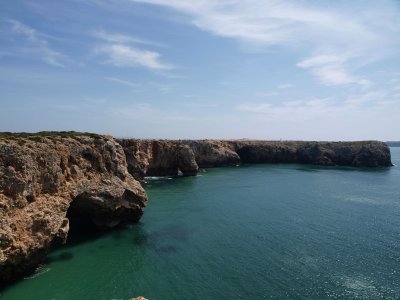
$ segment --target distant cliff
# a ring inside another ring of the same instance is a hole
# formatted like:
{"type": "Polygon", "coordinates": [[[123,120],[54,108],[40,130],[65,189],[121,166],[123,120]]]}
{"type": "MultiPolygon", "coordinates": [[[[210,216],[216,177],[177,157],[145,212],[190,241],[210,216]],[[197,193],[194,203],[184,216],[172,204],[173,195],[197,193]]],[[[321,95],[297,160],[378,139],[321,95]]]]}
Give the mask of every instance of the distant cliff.
{"type": "Polygon", "coordinates": [[[400,141],[387,141],[386,144],[391,147],[400,147],[400,141]]]}
{"type": "Polygon", "coordinates": [[[131,221],[135,222],[141,217],[147,198],[145,192],[139,183],[128,173],[124,151],[112,138],[101,136],[51,133],[36,135],[8,135],[0,134],[0,282],[13,280],[34,269],[44,258],[53,245],[65,242],[71,222],[79,221],[81,226],[95,226],[102,229],[113,227],[122,222],[131,221]]]}
{"type": "Polygon", "coordinates": [[[177,175],[180,170],[183,175],[193,175],[197,173],[198,168],[204,168],[236,165],[242,163],[295,163],[331,166],[376,167],[387,167],[392,165],[391,160],[390,149],[385,143],[376,141],[346,142],[317,142],[295,141],[229,141],[207,140],[188,140],[176,141],[156,140],[118,139],[126,154],[129,172],[138,179],[148,176],[159,175],[177,175]]]}

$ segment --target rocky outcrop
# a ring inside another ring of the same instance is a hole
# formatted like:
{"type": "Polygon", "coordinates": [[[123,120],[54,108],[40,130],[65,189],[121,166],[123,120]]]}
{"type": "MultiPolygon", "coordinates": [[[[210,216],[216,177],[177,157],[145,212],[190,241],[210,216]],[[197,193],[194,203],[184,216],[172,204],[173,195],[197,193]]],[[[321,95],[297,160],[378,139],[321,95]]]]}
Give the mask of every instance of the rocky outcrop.
{"type": "Polygon", "coordinates": [[[122,222],[134,222],[139,220],[146,204],[146,195],[140,184],[129,174],[123,149],[111,137],[97,136],[34,136],[0,138],[0,281],[9,281],[19,277],[37,266],[54,244],[65,242],[72,222],[83,219],[85,226],[91,225],[101,229],[114,227],[122,222]]]}
{"type": "Polygon", "coordinates": [[[227,142],[207,140],[197,141],[190,140],[186,141],[150,140],[128,139],[119,139],[117,140],[122,146],[126,155],[129,172],[137,179],[141,179],[145,176],[176,176],[181,172],[184,176],[196,175],[199,167],[204,168],[224,166],[232,166],[240,163],[240,156],[234,151],[233,144],[227,142]]]}
{"type": "Polygon", "coordinates": [[[390,149],[385,143],[376,141],[348,142],[314,142],[292,141],[281,142],[267,141],[248,141],[246,142],[241,141],[237,142],[233,142],[235,151],[238,153],[243,163],[296,163],[333,166],[335,165],[342,166],[365,167],[387,167],[392,166],[391,160],[390,149]]]}
{"type": "Polygon", "coordinates": [[[238,165],[241,161],[240,156],[236,152],[234,147],[234,143],[223,141],[206,140],[192,141],[183,141],[182,143],[190,147],[194,153],[195,159],[199,167],[204,168],[216,167],[227,166],[233,166],[238,165]]]}
{"type": "Polygon", "coordinates": [[[295,163],[333,166],[374,167],[387,167],[392,165],[389,147],[384,143],[376,141],[352,142],[315,142],[293,141],[228,141],[206,140],[161,141],[153,140],[118,140],[123,147],[127,158],[128,168],[132,175],[139,179],[145,176],[177,175],[181,170],[184,175],[196,175],[198,167],[205,168],[237,165],[241,163],[295,163]]]}
{"type": "Polygon", "coordinates": [[[192,149],[187,145],[182,144],[178,144],[177,149],[177,164],[178,170],[180,170],[181,171],[183,175],[191,176],[192,175],[196,175],[198,170],[198,165],[195,158],[195,154],[194,154],[192,149]]]}
{"type": "Polygon", "coordinates": [[[129,171],[135,178],[140,179],[146,176],[173,176],[178,175],[180,170],[185,175],[193,175],[197,174],[198,166],[195,160],[194,154],[192,150],[189,146],[177,141],[151,140],[125,139],[119,139],[118,141],[123,147],[126,157],[129,171]]]}

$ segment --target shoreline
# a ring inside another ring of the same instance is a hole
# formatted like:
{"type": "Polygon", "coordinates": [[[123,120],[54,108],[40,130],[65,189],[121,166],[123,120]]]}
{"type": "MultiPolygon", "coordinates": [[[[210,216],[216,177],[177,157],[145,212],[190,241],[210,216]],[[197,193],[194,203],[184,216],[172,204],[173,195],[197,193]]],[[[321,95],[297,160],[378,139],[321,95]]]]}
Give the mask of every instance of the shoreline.
{"type": "Polygon", "coordinates": [[[103,231],[125,223],[136,223],[141,217],[147,202],[147,195],[139,181],[146,176],[176,176],[181,172],[183,176],[192,176],[198,173],[198,169],[261,163],[296,163],[326,166],[342,166],[379,168],[392,166],[389,147],[385,143],[375,141],[353,142],[259,141],[191,140],[173,141],[165,140],[115,139],[110,136],[75,132],[43,132],[34,134],[20,134],[0,133],[0,223],[0,283],[12,282],[32,272],[45,258],[48,252],[57,244],[66,243],[70,227],[76,228],[89,225],[103,231]]]}

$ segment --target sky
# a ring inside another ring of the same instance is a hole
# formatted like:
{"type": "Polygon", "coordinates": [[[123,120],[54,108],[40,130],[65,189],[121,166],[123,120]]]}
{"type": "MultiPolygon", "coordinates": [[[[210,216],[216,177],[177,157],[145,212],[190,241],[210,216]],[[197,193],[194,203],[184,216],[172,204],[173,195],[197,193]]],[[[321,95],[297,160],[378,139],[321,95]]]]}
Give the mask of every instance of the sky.
{"type": "Polygon", "coordinates": [[[400,140],[400,0],[394,0],[239,0],[59,0],[15,0],[0,2],[0,131],[29,132],[48,130],[72,130],[111,134],[117,137],[189,139],[209,138],[219,139],[314,140],[400,140]]]}

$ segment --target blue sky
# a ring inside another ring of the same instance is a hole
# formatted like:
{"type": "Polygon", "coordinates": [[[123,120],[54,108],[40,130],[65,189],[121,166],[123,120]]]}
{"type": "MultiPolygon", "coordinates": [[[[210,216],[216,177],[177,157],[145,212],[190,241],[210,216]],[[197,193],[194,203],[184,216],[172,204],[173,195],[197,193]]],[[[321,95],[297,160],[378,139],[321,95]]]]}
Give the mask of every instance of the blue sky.
{"type": "Polygon", "coordinates": [[[174,0],[77,0],[61,1],[47,0],[31,1],[15,0],[0,2],[0,131],[76,130],[111,134],[118,137],[159,138],[232,138],[322,140],[359,140],[363,139],[400,140],[400,0],[360,0],[346,1],[286,0],[200,0],[196,1],[174,0]]]}

